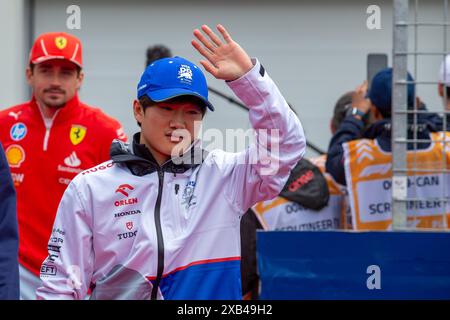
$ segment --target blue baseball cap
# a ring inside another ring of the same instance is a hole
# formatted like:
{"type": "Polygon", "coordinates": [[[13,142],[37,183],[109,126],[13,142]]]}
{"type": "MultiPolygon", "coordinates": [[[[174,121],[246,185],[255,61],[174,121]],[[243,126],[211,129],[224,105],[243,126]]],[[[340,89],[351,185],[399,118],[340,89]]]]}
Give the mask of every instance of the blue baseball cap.
{"type": "MultiPolygon", "coordinates": [[[[392,94],[392,68],[387,68],[378,72],[374,77],[372,81],[371,86],[368,92],[367,96],[384,117],[385,118],[391,118],[392,94]]],[[[413,83],[408,83],[407,88],[407,92],[408,108],[412,108],[414,106],[415,86],[413,83]]],[[[408,71],[407,78],[408,81],[413,81],[413,78],[408,71]]]]}
{"type": "Polygon", "coordinates": [[[199,67],[186,59],[176,56],[177,57],[165,58],[157,60],[148,66],[142,75],[137,87],[137,95],[138,99],[145,95],[155,102],[160,102],[181,96],[194,96],[200,99],[213,112],[214,108],[208,100],[208,88],[205,76],[199,67]]]}

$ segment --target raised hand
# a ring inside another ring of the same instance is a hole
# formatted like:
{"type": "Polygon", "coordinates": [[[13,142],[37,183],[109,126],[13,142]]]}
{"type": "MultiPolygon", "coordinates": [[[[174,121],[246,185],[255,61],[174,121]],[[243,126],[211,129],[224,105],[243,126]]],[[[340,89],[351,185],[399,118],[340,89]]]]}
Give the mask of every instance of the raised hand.
{"type": "Polygon", "coordinates": [[[356,88],[352,96],[352,105],[355,109],[356,108],[364,113],[367,113],[370,109],[370,101],[366,96],[368,89],[368,83],[369,82],[365,81],[363,83],[356,88]]]}
{"type": "Polygon", "coordinates": [[[239,78],[250,70],[253,66],[251,59],[245,51],[235,42],[233,40],[225,28],[220,23],[217,27],[224,40],[223,42],[207,25],[202,25],[201,28],[208,38],[199,30],[195,29],[193,33],[196,38],[201,42],[201,44],[195,40],[192,40],[191,43],[194,47],[205,59],[200,61],[204,68],[216,78],[231,81],[239,78]]]}

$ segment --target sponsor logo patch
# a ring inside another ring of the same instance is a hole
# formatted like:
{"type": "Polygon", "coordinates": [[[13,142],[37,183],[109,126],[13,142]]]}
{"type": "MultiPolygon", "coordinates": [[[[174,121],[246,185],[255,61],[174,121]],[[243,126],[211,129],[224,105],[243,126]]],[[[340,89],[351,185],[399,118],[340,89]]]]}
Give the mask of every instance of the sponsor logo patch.
{"type": "Polygon", "coordinates": [[[8,115],[12,117],[16,120],[18,120],[19,117],[22,112],[23,111],[19,111],[16,113],[12,111],[10,111],[8,115]]]}
{"type": "Polygon", "coordinates": [[[64,159],[64,164],[70,167],[79,167],[81,164],[81,162],[77,156],[75,151],[73,151],[69,156],[64,159]]]}
{"type": "Polygon", "coordinates": [[[24,174],[22,173],[11,173],[11,174],[13,181],[15,187],[18,187],[21,183],[22,185],[22,183],[24,179],[24,174]]]}
{"type": "Polygon", "coordinates": [[[9,166],[15,168],[19,168],[25,159],[25,152],[24,150],[21,146],[13,144],[15,145],[10,145],[5,151],[9,166]]]}
{"type": "Polygon", "coordinates": [[[115,163],[111,162],[106,165],[100,165],[96,167],[86,170],[82,172],[82,175],[84,175],[92,173],[110,168],[114,166],[114,164],[115,163]]]}
{"type": "MultiPolygon", "coordinates": [[[[121,184],[123,185],[119,185],[115,191],[115,193],[119,193],[126,197],[128,197],[130,191],[134,190],[134,187],[128,184],[121,184]]],[[[134,204],[138,203],[138,199],[136,198],[129,198],[122,200],[118,200],[114,202],[114,205],[117,207],[121,206],[134,204]]]]}
{"type": "Polygon", "coordinates": [[[126,228],[129,230],[133,229],[133,223],[134,222],[130,221],[126,223],[126,228]]]}
{"type": "Polygon", "coordinates": [[[181,82],[191,84],[193,79],[193,74],[191,69],[189,65],[180,65],[178,72],[178,78],[180,81],[181,82]]]}
{"type": "Polygon", "coordinates": [[[15,124],[11,127],[10,133],[11,139],[15,141],[19,141],[23,139],[26,136],[27,132],[27,128],[25,124],[20,122],[15,124]]]}
{"type": "Polygon", "coordinates": [[[62,36],[59,36],[55,38],[55,44],[58,49],[63,50],[67,45],[67,40],[66,38],[62,36]]]}
{"type": "Polygon", "coordinates": [[[41,275],[50,276],[56,275],[57,271],[56,266],[51,264],[43,264],[41,267],[40,271],[41,275]]]}
{"type": "Polygon", "coordinates": [[[116,189],[115,193],[120,193],[127,197],[128,197],[129,194],[128,194],[126,190],[134,190],[134,187],[130,186],[132,185],[127,184],[123,184],[121,185],[116,189]]]}
{"type": "Polygon", "coordinates": [[[70,141],[71,141],[73,145],[77,145],[83,141],[86,135],[87,128],[83,126],[79,125],[72,125],[70,132],[70,141]]]}
{"type": "Polygon", "coordinates": [[[131,215],[139,214],[142,212],[139,210],[131,210],[129,211],[125,211],[117,213],[114,214],[114,217],[117,218],[118,218],[131,215]]]}
{"type": "Polygon", "coordinates": [[[186,210],[196,205],[197,203],[197,198],[194,194],[196,182],[195,184],[195,181],[189,181],[186,185],[183,192],[181,205],[184,206],[186,210]]]}
{"type": "Polygon", "coordinates": [[[132,232],[128,232],[122,233],[117,235],[119,240],[127,239],[128,238],[132,238],[136,236],[137,232],[137,230],[136,230],[132,232]]]}

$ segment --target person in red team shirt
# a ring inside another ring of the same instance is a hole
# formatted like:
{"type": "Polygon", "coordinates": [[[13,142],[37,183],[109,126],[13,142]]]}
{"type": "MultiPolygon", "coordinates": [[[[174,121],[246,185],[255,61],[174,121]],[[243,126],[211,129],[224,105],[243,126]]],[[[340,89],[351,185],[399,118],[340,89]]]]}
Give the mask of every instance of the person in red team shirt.
{"type": "MultiPolygon", "coordinates": [[[[27,80],[33,92],[31,101],[0,111],[0,136],[11,171],[17,194],[17,202],[19,229],[20,290],[22,299],[35,299],[35,288],[40,286],[39,274],[42,262],[47,256],[47,246],[58,205],[67,186],[77,173],[92,167],[109,159],[109,148],[113,139],[128,140],[120,123],[97,108],[90,107],[80,101],[77,93],[83,81],[82,47],[79,39],[69,33],[44,33],[36,39],[30,53],[29,66],[26,71],[27,80]]],[[[48,249],[57,257],[59,249],[58,239],[55,239],[55,245],[48,249]]]]}

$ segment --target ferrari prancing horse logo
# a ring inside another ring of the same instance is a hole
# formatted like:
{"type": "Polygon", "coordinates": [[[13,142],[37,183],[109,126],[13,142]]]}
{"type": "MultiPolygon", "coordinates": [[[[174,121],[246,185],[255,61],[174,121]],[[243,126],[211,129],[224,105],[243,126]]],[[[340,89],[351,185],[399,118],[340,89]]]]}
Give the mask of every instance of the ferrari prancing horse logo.
{"type": "Polygon", "coordinates": [[[55,38],[55,45],[56,45],[58,49],[62,50],[66,47],[67,43],[67,39],[64,37],[60,36],[55,38]]]}
{"type": "Polygon", "coordinates": [[[73,145],[76,145],[82,142],[85,137],[87,129],[86,127],[79,125],[72,125],[70,132],[70,139],[73,145]]]}

